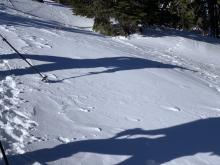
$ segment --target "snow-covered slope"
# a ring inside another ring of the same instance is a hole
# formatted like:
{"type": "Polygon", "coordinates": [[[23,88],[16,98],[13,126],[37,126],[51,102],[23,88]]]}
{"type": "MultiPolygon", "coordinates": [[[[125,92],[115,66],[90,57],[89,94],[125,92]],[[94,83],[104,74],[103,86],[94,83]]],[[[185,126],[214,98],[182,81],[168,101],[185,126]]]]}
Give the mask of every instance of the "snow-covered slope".
{"type": "Polygon", "coordinates": [[[70,165],[157,165],[161,164],[172,165],[218,165],[220,161],[220,100],[220,55],[220,45],[217,40],[205,39],[198,36],[181,32],[164,33],[157,30],[150,31],[148,36],[133,35],[128,39],[121,37],[106,37],[91,31],[93,20],[73,15],[70,9],[49,1],[44,4],[28,0],[12,0],[13,5],[6,0],[0,2],[0,33],[8,39],[32,64],[49,77],[49,81],[45,83],[33,70],[12,51],[5,42],[0,41],[0,138],[7,152],[10,164],[15,165],[33,164],[70,165]]]}

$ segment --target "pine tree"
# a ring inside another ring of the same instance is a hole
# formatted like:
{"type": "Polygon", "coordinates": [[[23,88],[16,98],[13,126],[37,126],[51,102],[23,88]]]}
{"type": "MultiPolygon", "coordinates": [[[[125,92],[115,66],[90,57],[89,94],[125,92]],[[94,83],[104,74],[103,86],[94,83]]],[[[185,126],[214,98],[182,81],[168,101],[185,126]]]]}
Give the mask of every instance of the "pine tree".
{"type": "Polygon", "coordinates": [[[208,34],[209,32],[209,24],[208,11],[206,0],[195,0],[192,2],[193,10],[194,8],[195,19],[195,23],[194,23],[196,28],[201,32],[203,36],[208,34]]]}
{"type": "Polygon", "coordinates": [[[103,34],[109,35],[113,35],[113,31],[110,20],[110,17],[112,10],[113,5],[111,1],[99,0],[94,0],[92,7],[95,12],[94,13],[94,23],[93,28],[94,30],[99,32],[103,34]]]}
{"type": "Polygon", "coordinates": [[[219,15],[217,0],[209,0],[207,1],[208,7],[209,18],[210,24],[210,32],[211,36],[217,38],[219,34],[218,33],[218,18],[219,20],[218,16],[219,18],[218,13],[219,15]]]}
{"type": "Polygon", "coordinates": [[[93,4],[94,0],[71,0],[71,4],[73,8],[73,12],[77,15],[85,16],[91,18],[93,18],[95,15],[95,11],[93,9],[93,4]]]}
{"type": "Polygon", "coordinates": [[[60,2],[69,4],[70,2],[73,7],[74,14],[85,16],[90,18],[94,18],[94,24],[93,29],[101,33],[109,35],[123,35],[127,36],[138,31],[141,27],[145,27],[154,25],[159,26],[165,26],[177,28],[185,29],[189,30],[196,26],[205,34],[210,31],[211,36],[215,37],[219,37],[220,11],[220,0],[107,0],[59,0],[60,2]]]}
{"type": "Polygon", "coordinates": [[[121,28],[124,35],[129,35],[133,33],[138,31],[140,26],[146,25],[147,26],[155,24],[156,21],[157,23],[158,7],[158,2],[155,0],[119,0],[121,1],[117,1],[114,6],[114,12],[113,17],[117,20],[119,25],[121,28]]]}
{"type": "Polygon", "coordinates": [[[195,6],[196,15],[198,19],[199,22],[196,23],[201,26],[201,24],[203,25],[202,28],[203,32],[204,30],[208,32],[209,32],[210,36],[215,37],[217,38],[219,35],[219,1],[215,0],[196,0],[195,2],[197,5],[197,9],[195,6]],[[199,23],[201,22],[203,23],[199,23]]]}
{"type": "Polygon", "coordinates": [[[175,23],[178,28],[185,29],[191,29],[194,25],[194,19],[195,17],[193,8],[191,2],[191,0],[173,0],[170,5],[170,10],[169,8],[170,13],[174,16],[176,16],[175,18],[177,19],[173,20],[172,21],[172,22],[177,21],[175,23]]]}

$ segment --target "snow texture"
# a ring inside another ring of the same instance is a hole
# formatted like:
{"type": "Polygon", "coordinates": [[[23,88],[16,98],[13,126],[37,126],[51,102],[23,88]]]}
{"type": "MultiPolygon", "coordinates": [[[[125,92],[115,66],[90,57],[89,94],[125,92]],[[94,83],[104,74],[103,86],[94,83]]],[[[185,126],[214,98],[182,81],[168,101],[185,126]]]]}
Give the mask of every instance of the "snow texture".
{"type": "MultiPolygon", "coordinates": [[[[2,141],[11,165],[59,165],[63,164],[70,165],[180,165],[218,165],[220,161],[220,70],[220,47],[219,40],[202,37],[196,34],[170,29],[146,29],[146,35],[135,34],[128,38],[120,37],[107,37],[92,31],[93,20],[73,15],[71,9],[50,1],[41,4],[36,1],[24,0],[1,0],[0,5],[0,33],[40,71],[48,76],[48,82],[42,82],[40,76],[31,68],[4,42],[0,40],[0,140],[2,141]]],[[[4,160],[0,160],[1,165],[4,160]]]]}

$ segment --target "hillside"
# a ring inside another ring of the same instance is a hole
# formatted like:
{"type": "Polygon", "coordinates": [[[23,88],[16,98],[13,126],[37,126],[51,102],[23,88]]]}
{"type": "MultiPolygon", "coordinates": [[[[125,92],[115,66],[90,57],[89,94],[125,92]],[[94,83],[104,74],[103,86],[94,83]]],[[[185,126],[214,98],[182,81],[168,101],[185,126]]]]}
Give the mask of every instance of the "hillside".
{"type": "Polygon", "coordinates": [[[11,165],[39,164],[58,165],[149,165],[218,165],[220,161],[220,100],[220,47],[219,40],[201,37],[195,34],[172,30],[148,30],[145,36],[134,34],[130,38],[118,37],[108,37],[93,32],[91,28],[94,20],[72,15],[71,9],[50,1],[40,3],[28,0],[13,0],[13,5],[6,0],[2,0],[0,4],[0,33],[37,68],[44,74],[48,76],[49,82],[42,82],[40,78],[5,42],[1,41],[0,52],[0,138],[6,150],[11,165]]]}

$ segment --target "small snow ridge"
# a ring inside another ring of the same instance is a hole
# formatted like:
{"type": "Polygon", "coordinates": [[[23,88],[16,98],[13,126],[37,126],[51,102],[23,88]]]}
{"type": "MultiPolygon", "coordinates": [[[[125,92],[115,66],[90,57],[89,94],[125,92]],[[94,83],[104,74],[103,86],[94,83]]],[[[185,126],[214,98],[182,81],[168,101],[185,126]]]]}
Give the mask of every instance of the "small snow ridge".
{"type": "Polygon", "coordinates": [[[85,127],[83,128],[82,126],[82,130],[83,129],[93,132],[102,132],[104,130],[102,128],[96,127],[85,127]]]}
{"type": "Polygon", "coordinates": [[[59,136],[57,139],[61,142],[64,143],[69,143],[71,140],[70,139],[59,136]]]}
{"type": "Polygon", "coordinates": [[[27,140],[26,139],[30,137],[29,130],[32,130],[37,124],[29,119],[29,115],[25,114],[18,110],[18,104],[22,102],[22,100],[18,98],[20,91],[17,87],[15,82],[13,78],[9,76],[6,77],[6,78],[0,81],[0,134],[0,138],[3,143],[5,148],[6,148],[7,153],[23,153],[24,151],[23,149],[25,144],[27,140]]]}
{"type": "Polygon", "coordinates": [[[92,112],[95,108],[94,107],[90,107],[84,108],[80,107],[79,110],[83,112],[92,112]]]}
{"type": "Polygon", "coordinates": [[[176,106],[174,107],[166,107],[164,108],[170,111],[177,112],[183,111],[180,109],[182,108],[180,108],[176,106]]]}
{"type": "Polygon", "coordinates": [[[48,78],[56,80],[58,78],[57,75],[53,74],[47,74],[48,78]]]}
{"type": "Polygon", "coordinates": [[[126,117],[126,120],[133,122],[140,122],[142,120],[138,118],[126,117]]]}

